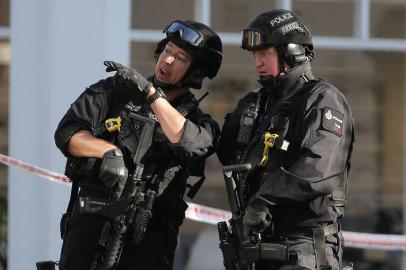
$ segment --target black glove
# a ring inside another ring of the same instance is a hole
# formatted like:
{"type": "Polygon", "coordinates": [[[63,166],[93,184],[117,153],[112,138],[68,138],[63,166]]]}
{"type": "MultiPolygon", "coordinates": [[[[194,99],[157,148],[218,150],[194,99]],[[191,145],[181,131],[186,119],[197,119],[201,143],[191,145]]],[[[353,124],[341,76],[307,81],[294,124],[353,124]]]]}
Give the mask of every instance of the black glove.
{"type": "Polygon", "coordinates": [[[137,87],[141,92],[148,93],[152,85],[152,83],[146,80],[147,79],[138,72],[138,71],[133,68],[126,67],[119,63],[111,61],[104,61],[104,65],[106,66],[106,72],[116,71],[115,77],[117,85],[126,88],[132,88],[137,87]]]}
{"type": "Polygon", "coordinates": [[[243,221],[245,228],[248,232],[252,231],[256,233],[259,233],[263,231],[268,227],[271,225],[271,216],[267,207],[263,206],[253,206],[249,205],[246,209],[245,214],[243,221]]]}
{"type": "Polygon", "coordinates": [[[121,195],[124,188],[125,183],[128,176],[128,171],[124,163],[123,155],[120,149],[113,149],[106,152],[103,157],[99,172],[99,177],[104,183],[107,187],[112,188],[114,187],[113,194],[113,199],[118,199],[121,195]]]}

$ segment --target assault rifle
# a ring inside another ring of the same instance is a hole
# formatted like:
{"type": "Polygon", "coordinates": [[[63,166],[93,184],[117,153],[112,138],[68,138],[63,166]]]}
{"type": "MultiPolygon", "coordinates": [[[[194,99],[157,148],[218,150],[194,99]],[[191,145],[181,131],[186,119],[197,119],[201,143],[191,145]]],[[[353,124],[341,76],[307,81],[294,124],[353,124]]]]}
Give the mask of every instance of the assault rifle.
{"type": "MultiPolygon", "coordinates": [[[[146,183],[142,178],[144,166],[140,161],[150,147],[152,141],[155,124],[154,120],[144,117],[134,113],[129,113],[129,117],[132,127],[120,127],[123,128],[133,128],[138,129],[138,136],[128,137],[129,142],[124,141],[124,147],[123,152],[131,152],[135,168],[134,173],[129,175],[122,194],[116,202],[106,203],[100,207],[100,201],[91,202],[90,200],[79,203],[88,208],[83,211],[89,213],[93,209],[103,212],[103,208],[114,217],[112,222],[105,222],[99,242],[100,245],[104,247],[104,254],[96,254],[94,261],[90,269],[93,270],[106,270],[111,269],[118,264],[123,246],[124,239],[129,228],[133,228],[133,239],[137,244],[143,239],[147,226],[152,215],[152,208],[156,195],[156,191],[146,188],[146,183]],[[121,209],[119,215],[114,215],[114,209],[121,209]],[[99,208],[98,206],[91,203],[99,204],[99,208]]],[[[109,126],[106,121],[107,128],[109,126]]]]}
{"type": "Polygon", "coordinates": [[[271,260],[286,261],[288,258],[288,251],[286,246],[278,243],[262,243],[259,235],[249,235],[243,224],[243,219],[245,211],[242,201],[241,194],[239,191],[240,183],[235,180],[234,176],[238,177],[243,176],[251,169],[251,165],[248,163],[225,166],[223,169],[224,178],[232,217],[229,221],[229,225],[224,221],[217,223],[220,242],[219,246],[222,252],[224,263],[226,270],[249,270],[253,269],[253,262],[260,260],[271,260]]]}

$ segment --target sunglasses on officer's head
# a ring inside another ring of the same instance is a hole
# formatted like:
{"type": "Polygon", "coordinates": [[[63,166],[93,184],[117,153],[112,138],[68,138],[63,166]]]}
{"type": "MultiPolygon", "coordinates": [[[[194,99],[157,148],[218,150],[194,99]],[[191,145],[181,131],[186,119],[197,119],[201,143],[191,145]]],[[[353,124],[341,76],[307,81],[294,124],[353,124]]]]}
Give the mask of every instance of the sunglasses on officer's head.
{"type": "Polygon", "coordinates": [[[201,43],[203,40],[203,36],[195,29],[188,25],[186,25],[180,21],[175,21],[169,25],[165,28],[163,32],[166,33],[170,33],[174,34],[175,33],[179,33],[179,35],[182,39],[184,41],[194,46],[198,47],[201,43]]]}

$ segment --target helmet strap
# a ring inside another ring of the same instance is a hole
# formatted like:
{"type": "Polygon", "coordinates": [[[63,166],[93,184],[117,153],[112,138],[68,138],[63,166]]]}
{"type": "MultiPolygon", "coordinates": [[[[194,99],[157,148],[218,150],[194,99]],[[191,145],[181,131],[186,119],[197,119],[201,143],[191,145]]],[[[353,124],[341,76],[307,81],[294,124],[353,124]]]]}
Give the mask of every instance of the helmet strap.
{"type": "Polygon", "coordinates": [[[196,89],[200,89],[202,84],[202,82],[205,77],[205,75],[203,71],[197,66],[200,66],[194,62],[196,61],[193,61],[192,64],[187,72],[184,77],[182,81],[182,83],[186,86],[196,89]]]}
{"type": "Polygon", "coordinates": [[[153,76],[153,83],[154,87],[158,87],[165,91],[169,91],[175,89],[180,87],[177,85],[165,83],[162,82],[155,78],[157,77],[153,76]]]}

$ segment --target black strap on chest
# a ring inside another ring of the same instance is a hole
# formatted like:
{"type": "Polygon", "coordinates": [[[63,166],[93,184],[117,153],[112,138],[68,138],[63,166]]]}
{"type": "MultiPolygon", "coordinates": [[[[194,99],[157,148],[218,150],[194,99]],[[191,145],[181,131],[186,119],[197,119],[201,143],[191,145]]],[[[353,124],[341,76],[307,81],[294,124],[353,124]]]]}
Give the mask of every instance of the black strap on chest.
{"type": "Polygon", "coordinates": [[[261,99],[261,95],[263,95],[259,92],[255,92],[253,98],[249,102],[247,107],[242,113],[240,121],[240,128],[238,132],[237,139],[237,144],[244,146],[248,145],[249,141],[255,121],[258,115],[259,105],[261,99]]]}
{"type": "MultiPolygon", "coordinates": [[[[247,162],[250,152],[257,146],[262,144],[261,140],[263,135],[270,127],[273,120],[273,116],[277,114],[282,108],[289,106],[292,100],[292,98],[296,96],[299,92],[303,92],[313,85],[319,81],[317,80],[313,80],[303,73],[299,78],[295,84],[287,91],[288,94],[284,96],[273,106],[262,120],[255,132],[250,140],[250,142],[245,149],[240,162],[247,162]]],[[[255,163],[251,165],[256,165],[255,163]]]]}
{"type": "Polygon", "coordinates": [[[239,122],[239,129],[237,134],[236,143],[236,150],[233,163],[242,163],[241,158],[244,150],[250,142],[253,132],[254,126],[257,120],[260,103],[262,99],[262,95],[259,90],[249,93],[248,99],[246,104],[243,108],[239,122]]]}

